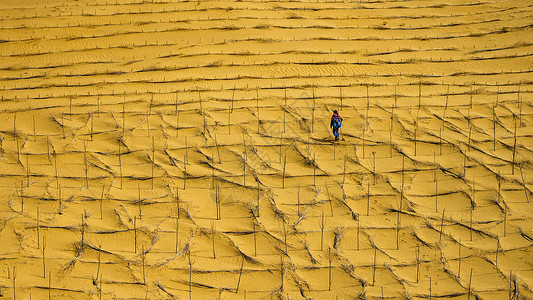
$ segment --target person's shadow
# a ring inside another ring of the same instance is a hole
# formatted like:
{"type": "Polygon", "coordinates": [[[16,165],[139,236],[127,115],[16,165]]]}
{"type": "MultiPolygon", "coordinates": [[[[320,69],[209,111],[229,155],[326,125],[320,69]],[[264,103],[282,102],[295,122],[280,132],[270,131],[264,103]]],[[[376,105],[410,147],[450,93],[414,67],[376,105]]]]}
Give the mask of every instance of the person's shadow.
{"type": "Polygon", "coordinates": [[[337,141],[334,136],[327,136],[329,137],[321,138],[313,138],[314,141],[328,143],[342,141],[344,141],[344,137],[339,137],[339,138],[337,141]]]}

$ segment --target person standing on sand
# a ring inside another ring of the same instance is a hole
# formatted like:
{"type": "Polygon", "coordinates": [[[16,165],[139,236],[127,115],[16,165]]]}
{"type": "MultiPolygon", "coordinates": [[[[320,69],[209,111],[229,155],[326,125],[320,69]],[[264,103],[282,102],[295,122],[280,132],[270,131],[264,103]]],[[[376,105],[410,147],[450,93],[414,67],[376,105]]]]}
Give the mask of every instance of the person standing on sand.
{"type": "Polygon", "coordinates": [[[335,108],[333,111],[333,114],[331,118],[330,126],[333,130],[333,133],[335,137],[335,141],[339,139],[339,129],[342,125],[342,120],[343,120],[338,113],[338,112],[335,108]]]}

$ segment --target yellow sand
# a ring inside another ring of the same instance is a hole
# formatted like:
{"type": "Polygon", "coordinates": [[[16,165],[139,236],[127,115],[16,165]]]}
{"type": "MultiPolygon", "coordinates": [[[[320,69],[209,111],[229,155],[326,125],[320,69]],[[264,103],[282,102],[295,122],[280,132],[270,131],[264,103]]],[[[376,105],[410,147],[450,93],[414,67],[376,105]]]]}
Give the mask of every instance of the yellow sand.
{"type": "Polygon", "coordinates": [[[529,1],[309,1],[232,1],[121,0],[5,0],[0,3],[0,142],[0,299],[163,299],[239,299],[298,298],[329,299],[378,298],[533,299],[533,179],[532,96],[533,10],[529,1]],[[337,108],[344,119],[341,140],[335,142],[329,127],[331,110],[337,108]]]}

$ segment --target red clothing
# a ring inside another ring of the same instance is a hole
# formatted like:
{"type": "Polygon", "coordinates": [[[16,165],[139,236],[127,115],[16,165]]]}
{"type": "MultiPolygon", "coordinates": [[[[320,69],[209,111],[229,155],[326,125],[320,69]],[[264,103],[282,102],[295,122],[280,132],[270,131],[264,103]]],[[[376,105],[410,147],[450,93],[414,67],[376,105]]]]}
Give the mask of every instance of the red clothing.
{"type": "Polygon", "coordinates": [[[330,127],[333,127],[335,118],[339,118],[341,122],[341,124],[343,120],[338,113],[333,113],[332,117],[331,118],[330,127]]]}

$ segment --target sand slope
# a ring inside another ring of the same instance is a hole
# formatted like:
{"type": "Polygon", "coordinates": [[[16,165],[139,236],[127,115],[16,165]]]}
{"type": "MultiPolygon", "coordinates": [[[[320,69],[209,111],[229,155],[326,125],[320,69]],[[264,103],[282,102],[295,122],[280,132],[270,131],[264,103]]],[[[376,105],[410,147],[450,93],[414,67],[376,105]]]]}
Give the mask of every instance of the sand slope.
{"type": "Polygon", "coordinates": [[[533,299],[533,164],[531,73],[533,42],[532,9],[527,1],[367,1],[359,2],[237,1],[20,1],[5,0],[0,5],[0,275],[0,299],[37,299],[237,299],[302,298],[325,299],[413,299],[428,298],[533,299]],[[344,119],[342,140],[335,142],[329,128],[330,111],[336,107],[344,119]]]}

